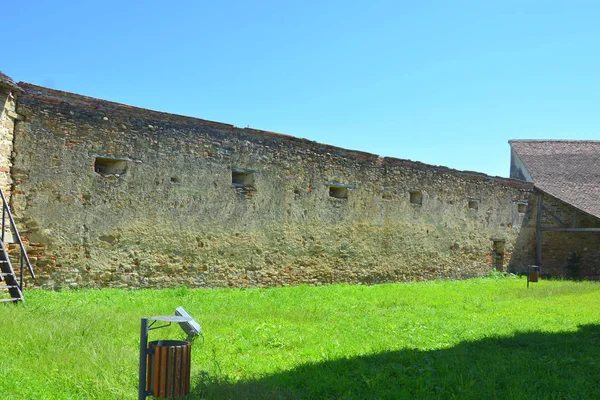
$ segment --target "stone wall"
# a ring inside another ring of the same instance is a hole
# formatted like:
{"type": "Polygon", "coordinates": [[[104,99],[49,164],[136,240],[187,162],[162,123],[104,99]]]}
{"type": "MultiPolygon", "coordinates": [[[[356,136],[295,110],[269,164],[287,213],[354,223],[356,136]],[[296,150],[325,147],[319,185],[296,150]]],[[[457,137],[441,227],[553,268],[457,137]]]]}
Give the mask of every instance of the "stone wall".
{"type": "Polygon", "coordinates": [[[17,117],[15,100],[10,89],[0,86],[0,187],[8,198],[9,198],[12,184],[11,171],[12,162],[11,164],[13,143],[14,121],[17,117]]]}
{"type": "Polygon", "coordinates": [[[19,97],[18,112],[26,117],[15,127],[13,208],[28,242],[38,275],[37,284],[44,287],[69,286],[156,287],[186,285],[193,287],[238,287],[341,282],[367,283],[481,276],[492,270],[492,239],[504,239],[504,265],[508,265],[526,214],[519,204],[528,202],[533,187],[528,183],[346,150],[297,138],[207,121],[145,110],[20,83],[25,90],[19,97]]]}

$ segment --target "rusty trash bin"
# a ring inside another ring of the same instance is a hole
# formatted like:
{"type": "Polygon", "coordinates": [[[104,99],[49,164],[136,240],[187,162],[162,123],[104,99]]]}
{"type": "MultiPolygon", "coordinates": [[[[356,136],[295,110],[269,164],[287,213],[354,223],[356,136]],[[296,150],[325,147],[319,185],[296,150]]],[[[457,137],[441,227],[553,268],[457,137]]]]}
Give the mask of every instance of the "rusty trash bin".
{"type": "Polygon", "coordinates": [[[191,343],[187,341],[171,340],[158,340],[149,343],[149,353],[147,356],[147,369],[146,390],[151,393],[154,398],[178,398],[186,396],[190,391],[191,343]]]}
{"type": "Polygon", "coordinates": [[[528,277],[530,282],[538,282],[539,280],[539,267],[537,266],[530,266],[529,268],[529,272],[528,277]]]}
{"type": "Polygon", "coordinates": [[[527,269],[527,288],[529,288],[529,286],[530,282],[531,282],[535,283],[539,281],[540,273],[540,267],[535,265],[529,265],[527,269]]]}

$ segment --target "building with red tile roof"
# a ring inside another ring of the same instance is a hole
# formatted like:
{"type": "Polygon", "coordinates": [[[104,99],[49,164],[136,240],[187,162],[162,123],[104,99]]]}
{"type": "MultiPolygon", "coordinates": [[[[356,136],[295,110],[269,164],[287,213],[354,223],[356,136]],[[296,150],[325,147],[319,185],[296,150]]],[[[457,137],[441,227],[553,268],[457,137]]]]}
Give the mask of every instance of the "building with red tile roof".
{"type": "Polygon", "coordinates": [[[511,177],[533,182],[536,193],[534,198],[536,242],[535,246],[536,264],[541,265],[546,274],[575,277],[599,278],[600,274],[600,141],[552,140],[511,140],[511,177]]]}

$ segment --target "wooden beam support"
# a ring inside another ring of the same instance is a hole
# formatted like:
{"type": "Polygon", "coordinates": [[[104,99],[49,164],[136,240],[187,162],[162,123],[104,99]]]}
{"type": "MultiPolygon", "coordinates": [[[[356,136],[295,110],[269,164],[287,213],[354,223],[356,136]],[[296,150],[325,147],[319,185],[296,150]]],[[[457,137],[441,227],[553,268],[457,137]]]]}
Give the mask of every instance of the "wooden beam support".
{"type": "Polygon", "coordinates": [[[547,208],[543,206],[542,208],[542,212],[551,217],[556,221],[558,222],[558,224],[564,227],[568,227],[569,226],[568,224],[564,222],[550,210],[547,208]]]}
{"type": "Polygon", "coordinates": [[[542,254],[542,231],[541,227],[542,223],[542,218],[543,194],[538,192],[537,204],[536,227],[536,263],[539,267],[541,276],[542,254]]]}
{"type": "Polygon", "coordinates": [[[553,231],[572,232],[600,232],[600,228],[564,228],[546,227],[542,227],[541,230],[544,231],[553,231]]]}

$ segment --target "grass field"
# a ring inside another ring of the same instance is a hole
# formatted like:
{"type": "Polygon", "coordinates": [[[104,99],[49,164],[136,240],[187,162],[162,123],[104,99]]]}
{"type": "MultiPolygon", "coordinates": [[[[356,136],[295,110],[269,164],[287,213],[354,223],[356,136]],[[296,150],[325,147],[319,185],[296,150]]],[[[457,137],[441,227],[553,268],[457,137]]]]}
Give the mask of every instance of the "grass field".
{"type": "MultiPolygon", "coordinates": [[[[288,287],[271,289],[167,290],[86,290],[55,292],[27,290],[26,305],[0,306],[2,349],[0,353],[0,398],[5,399],[136,399],[140,317],[171,314],[181,304],[202,324],[205,334],[194,342],[192,360],[193,392],[188,398],[232,399],[600,399],[600,284],[588,282],[542,281],[527,289],[525,279],[487,279],[365,286],[288,287]]],[[[150,332],[150,339],[183,339],[185,334],[176,326],[150,332]]]]}

